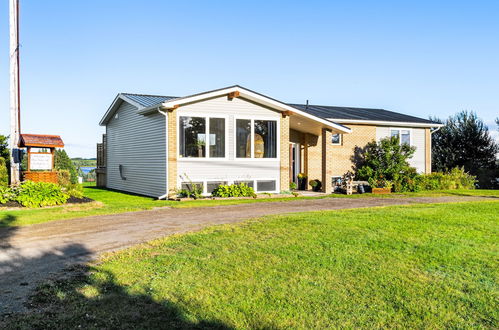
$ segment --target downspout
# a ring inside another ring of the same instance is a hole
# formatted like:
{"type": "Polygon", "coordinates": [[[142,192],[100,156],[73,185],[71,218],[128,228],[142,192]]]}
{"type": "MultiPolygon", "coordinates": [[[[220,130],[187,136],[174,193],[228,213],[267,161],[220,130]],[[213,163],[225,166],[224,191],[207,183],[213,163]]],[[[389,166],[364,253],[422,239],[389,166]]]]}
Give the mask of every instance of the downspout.
{"type": "Polygon", "coordinates": [[[169,143],[168,136],[169,138],[168,129],[169,124],[168,121],[169,119],[168,112],[161,111],[161,106],[157,108],[157,111],[161,114],[165,116],[165,134],[166,148],[165,152],[166,158],[165,168],[166,174],[166,193],[163,195],[158,197],[158,200],[165,199],[168,197],[168,179],[169,151],[169,143]]]}
{"type": "Polygon", "coordinates": [[[432,170],[432,134],[436,132],[442,128],[440,127],[443,127],[443,125],[441,126],[436,127],[436,129],[432,130],[430,129],[430,160],[430,174],[432,170]]]}

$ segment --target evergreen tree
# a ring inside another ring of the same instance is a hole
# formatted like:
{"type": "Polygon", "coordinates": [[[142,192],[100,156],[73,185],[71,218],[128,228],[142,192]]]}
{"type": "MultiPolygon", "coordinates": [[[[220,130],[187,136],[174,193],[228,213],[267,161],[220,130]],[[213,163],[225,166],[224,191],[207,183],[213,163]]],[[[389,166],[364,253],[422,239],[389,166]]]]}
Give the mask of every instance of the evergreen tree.
{"type": "Polygon", "coordinates": [[[487,126],[477,116],[475,112],[462,111],[443,122],[437,118],[430,119],[444,124],[442,128],[432,134],[432,167],[434,171],[447,171],[455,167],[462,167],[471,174],[477,176],[481,188],[490,187],[497,170],[496,159],[496,155],[499,151],[499,146],[491,136],[487,126]]]}
{"type": "Polygon", "coordinates": [[[70,179],[72,184],[74,184],[78,183],[78,177],[77,170],[72,161],[67,154],[65,150],[61,149],[57,149],[55,152],[54,161],[55,169],[60,170],[68,170],[70,174],[70,179]]]}

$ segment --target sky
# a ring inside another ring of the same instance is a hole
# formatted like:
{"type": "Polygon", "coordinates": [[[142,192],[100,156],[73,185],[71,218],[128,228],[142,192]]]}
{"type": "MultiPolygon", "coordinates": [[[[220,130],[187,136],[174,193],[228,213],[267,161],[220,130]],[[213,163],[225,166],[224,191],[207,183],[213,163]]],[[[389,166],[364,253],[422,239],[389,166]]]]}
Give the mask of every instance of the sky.
{"type": "MultiPolygon", "coordinates": [[[[219,1],[89,0],[55,1],[21,0],[21,111],[23,133],[60,134],[66,144],[66,149],[71,157],[95,157],[95,146],[104,130],[98,123],[116,95],[121,92],[182,96],[237,84],[285,102],[331,105],[382,108],[425,118],[430,115],[445,118],[462,110],[474,110],[499,140],[499,135],[494,120],[499,114],[499,1],[219,1]]],[[[9,50],[8,1],[1,1],[0,9],[0,134],[9,135],[9,50]]]]}

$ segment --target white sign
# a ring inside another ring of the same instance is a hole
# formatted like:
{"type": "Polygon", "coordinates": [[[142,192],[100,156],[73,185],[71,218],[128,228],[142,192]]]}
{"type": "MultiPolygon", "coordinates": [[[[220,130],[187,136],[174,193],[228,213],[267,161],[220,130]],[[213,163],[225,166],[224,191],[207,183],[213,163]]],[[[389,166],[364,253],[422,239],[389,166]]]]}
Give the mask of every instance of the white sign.
{"type": "Polygon", "coordinates": [[[52,168],[52,154],[39,154],[33,153],[31,154],[30,155],[30,170],[51,170],[52,168]]]}

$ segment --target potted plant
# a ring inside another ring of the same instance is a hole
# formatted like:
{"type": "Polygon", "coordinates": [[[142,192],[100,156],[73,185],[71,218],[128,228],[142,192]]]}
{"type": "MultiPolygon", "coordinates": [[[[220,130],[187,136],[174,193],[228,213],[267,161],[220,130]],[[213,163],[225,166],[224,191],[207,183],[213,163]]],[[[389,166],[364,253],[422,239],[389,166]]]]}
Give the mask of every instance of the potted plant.
{"type": "Polygon", "coordinates": [[[312,188],[313,191],[315,192],[319,192],[321,190],[322,184],[320,180],[316,179],[315,180],[311,180],[310,183],[309,183],[312,188]]]}
{"type": "Polygon", "coordinates": [[[308,176],[304,173],[300,173],[297,175],[298,181],[298,189],[301,190],[306,190],[307,188],[307,180],[308,176]]]}

